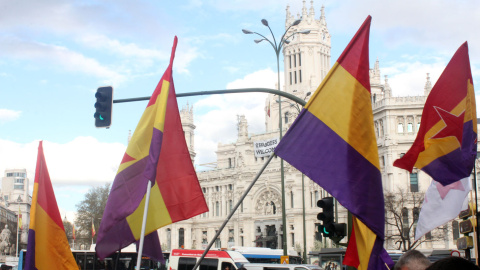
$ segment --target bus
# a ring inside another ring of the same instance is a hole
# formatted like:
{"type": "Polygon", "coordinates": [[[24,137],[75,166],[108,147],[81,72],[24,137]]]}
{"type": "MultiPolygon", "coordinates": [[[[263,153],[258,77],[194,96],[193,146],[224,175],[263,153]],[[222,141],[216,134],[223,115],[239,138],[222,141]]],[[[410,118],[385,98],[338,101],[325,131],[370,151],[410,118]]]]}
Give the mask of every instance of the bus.
{"type": "MultiPolygon", "coordinates": [[[[238,251],[251,263],[264,263],[281,264],[281,258],[284,254],[283,249],[275,249],[260,247],[232,247],[232,250],[238,251]]],[[[292,250],[287,250],[288,260],[288,264],[302,264],[304,263],[302,259],[296,251],[292,250]]]]}
{"type": "MultiPolygon", "coordinates": [[[[103,260],[99,260],[94,250],[72,250],[72,253],[78,266],[78,270],[112,270],[116,269],[127,270],[135,270],[137,259],[137,253],[135,250],[135,245],[133,245],[135,251],[131,251],[130,246],[121,250],[123,251],[115,253],[103,260]]],[[[141,267],[142,270],[166,270],[166,265],[168,265],[169,252],[164,252],[163,254],[165,258],[165,265],[146,256],[142,256],[141,267]]],[[[24,249],[20,251],[19,258],[18,270],[23,270],[25,266],[25,259],[27,251],[24,249]]]]}

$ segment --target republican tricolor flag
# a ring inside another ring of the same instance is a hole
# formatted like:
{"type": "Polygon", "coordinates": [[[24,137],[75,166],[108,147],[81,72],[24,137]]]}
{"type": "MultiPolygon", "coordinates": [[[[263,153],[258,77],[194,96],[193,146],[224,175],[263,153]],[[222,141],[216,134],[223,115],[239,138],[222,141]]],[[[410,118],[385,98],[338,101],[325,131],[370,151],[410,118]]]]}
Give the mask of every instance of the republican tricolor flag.
{"type": "Polygon", "coordinates": [[[369,75],[369,37],[371,18],[369,15],[363,24],[327,75],[276,148],[275,153],[309,177],[337,199],[339,203],[349,210],[353,215],[353,230],[343,263],[361,270],[384,269],[393,263],[383,247],[384,239],[384,201],[376,138],[374,132],[369,75]]]}
{"type": "Polygon", "coordinates": [[[141,228],[144,210],[146,189],[148,181],[152,181],[145,235],[144,250],[145,255],[161,260],[163,258],[157,233],[157,229],[166,225],[193,217],[208,210],[186,143],[180,119],[172,75],[172,68],[177,42],[177,37],[175,37],[169,65],[153,93],[130,141],[120,165],[110,193],[97,236],[96,252],[100,258],[104,258],[126,246],[139,240],[141,236],[141,228]]]}
{"type": "Polygon", "coordinates": [[[466,41],[456,52],[432,89],[427,99],[423,110],[420,127],[416,138],[412,146],[404,156],[394,162],[394,166],[410,171],[416,167],[431,176],[433,180],[425,195],[425,200],[420,213],[415,235],[416,240],[435,228],[440,226],[455,218],[462,209],[466,209],[468,202],[467,195],[471,189],[470,177],[477,154],[477,121],[474,89],[468,52],[468,45],[466,41]]]}
{"type": "Polygon", "coordinates": [[[92,219],[92,228],[91,229],[92,237],[93,239],[96,234],[95,227],[92,219]]]}
{"type": "Polygon", "coordinates": [[[78,269],[76,262],[70,249],[56,200],[46,163],[43,151],[42,140],[39,144],[32,201],[27,248],[28,251],[26,255],[25,269],[29,270],[38,269],[36,270],[47,269],[78,269]]]}

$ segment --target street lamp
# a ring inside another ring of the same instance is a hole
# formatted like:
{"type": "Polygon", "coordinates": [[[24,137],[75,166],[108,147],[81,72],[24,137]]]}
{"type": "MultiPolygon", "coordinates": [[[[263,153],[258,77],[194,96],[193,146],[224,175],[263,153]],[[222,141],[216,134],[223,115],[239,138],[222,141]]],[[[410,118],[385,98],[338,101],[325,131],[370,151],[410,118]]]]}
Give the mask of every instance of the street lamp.
{"type": "MultiPolygon", "coordinates": [[[[261,21],[269,30],[273,38],[273,42],[267,38],[263,35],[249,30],[242,29],[243,34],[255,34],[263,38],[254,40],[257,44],[263,41],[268,41],[274,49],[276,55],[277,67],[277,83],[278,91],[280,91],[280,80],[279,59],[280,53],[283,45],[289,43],[288,39],[296,34],[309,34],[310,30],[301,31],[297,31],[286,37],[285,36],[288,32],[292,26],[297,26],[301,21],[301,19],[295,20],[286,30],[282,36],[278,43],[266,19],[262,19],[261,21]]],[[[283,236],[282,240],[283,252],[284,256],[287,256],[287,246],[286,221],[285,198],[284,168],[283,159],[280,159],[281,184],[282,198],[282,232],[283,236]]],[[[280,141],[283,135],[282,128],[281,97],[282,96],[278,95],[279,113],[279,119],[280,141]]]]}

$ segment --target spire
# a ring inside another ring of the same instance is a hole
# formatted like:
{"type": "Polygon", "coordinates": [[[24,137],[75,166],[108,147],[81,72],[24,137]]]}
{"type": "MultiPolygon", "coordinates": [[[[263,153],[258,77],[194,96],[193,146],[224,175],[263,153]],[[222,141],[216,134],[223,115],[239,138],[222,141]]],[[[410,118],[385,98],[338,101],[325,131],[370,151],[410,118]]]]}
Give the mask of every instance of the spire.
{"type": "Polygon", "coordinates": [[[302,14],[302,18],[306,19],[307,15],[306,0],[303,0],[302,14]]]}
{"type": "Polygon", "coordinates": [[[291,14],[289,9],[290,7],[287,3],[286,12],[286,20],[288,23],[289,18],[290,20],[291,14]]]}
{"type": "Polygon", "coordinates": [[[392,91],[390,85],[389,87],[388,79],[388,75],[385,75],[385,80],[384,97],[387,98],[388,98],[392,96],[392,91]]]}
{"type": "Polygon", "coordinates": [[[427,96],[428,96],[432,88],[432,85],[430,79],[429,73],[427,73],[427,78],[424,89],[424,95],[427,96]]]}
{"type": "Polygon", "coordinates": [[[321,11],[320,22],[322,26],[326,26],[327,25],[325,15],[325,7],[322,3],[321,11]]]}
{"type": "Polygon", "coordinates": [[[313,0],[310,1],[311,4],[309,12],[309,16],[313,19],[315,18],[315,13],[313,5],[313,0]]]}

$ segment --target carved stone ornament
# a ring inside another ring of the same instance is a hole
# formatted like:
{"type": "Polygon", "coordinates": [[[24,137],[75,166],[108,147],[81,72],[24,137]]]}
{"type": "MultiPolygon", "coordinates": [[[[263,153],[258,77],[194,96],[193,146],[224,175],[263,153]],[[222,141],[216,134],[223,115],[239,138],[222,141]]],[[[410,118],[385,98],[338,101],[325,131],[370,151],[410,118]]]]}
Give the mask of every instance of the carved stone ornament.
{"type": "Polygon", "coordinates": [[[255,210],[257,215],[277,215],[280,213],[281,205],[280,195],[276,192],[271,190],[267,190],[261,194],[257,200],[255,210]]]}

